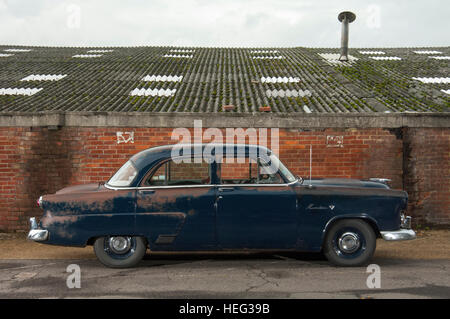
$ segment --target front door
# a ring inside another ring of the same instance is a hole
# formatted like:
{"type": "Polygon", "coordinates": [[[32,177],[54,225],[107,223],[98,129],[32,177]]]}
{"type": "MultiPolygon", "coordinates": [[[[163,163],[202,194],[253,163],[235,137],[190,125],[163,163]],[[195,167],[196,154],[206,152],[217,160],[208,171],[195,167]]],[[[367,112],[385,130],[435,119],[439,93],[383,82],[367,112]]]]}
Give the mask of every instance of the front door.
{"type": "Polygon", "coordinates": [[[278,172],[273,174],[261,174],[261,168],[257,161],[246,159],[241,159],[241,163],[224,160],[219,167],[221,184],[217,186],[217,231],[219,246],[224,249],[294,249],[297,241],[298,219],[296,204],[296,195],[291,186],[287,185],[278,172]]]}
{"type": "Polygon", "coordinates": [[[215,203],[216,199],[215,188],[211,183],[211,174],[210,165],[203,161],[199,163],[192,162],[188,163],[183,162],[179,163],[169,160],[158,167],[146,177],[137,192],[136,225],[138,232],[148,238],[151,250],[208,250],[216,248],[215,223],[215,203]]]}

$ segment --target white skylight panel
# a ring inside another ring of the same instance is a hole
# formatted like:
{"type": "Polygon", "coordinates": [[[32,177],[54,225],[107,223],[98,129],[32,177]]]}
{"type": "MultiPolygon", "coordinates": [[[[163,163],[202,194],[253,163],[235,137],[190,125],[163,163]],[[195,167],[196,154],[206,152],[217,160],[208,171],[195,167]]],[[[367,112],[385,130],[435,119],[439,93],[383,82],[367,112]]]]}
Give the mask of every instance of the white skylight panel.
{"type": "Polygon", "coordinates": [[[170,76],[162,75],[164,76],[158,75],[146,75],[142,80],[142,81],[155,82],[181,82],[181,81],[183,78],[183,76],[169,75],[170,76]]]}
{"type": "Polygon", "coordinates": [[[274,89],[276,90],[267,90],[266,93],[267,97],[275,97],[273,98],[280,97],[301,97],[310,96],[312,95],[310,91],[308,90],[278,90],[274,89]]]}
{"type": "Polygon", "coordinates": [[[250,53],[255,54],[262,54],[275,53],[279,53],[279,51],[277,50],[253,50],[251,51],[250,52],[250,53]]]}
{"type": "Polygon", "coordinates": [[[162,57],[178,58],[193,58],[193,55],[186,55],[170,54],[166,54],[162,57]]]}
{"type": "Polygon", "coordinates": [[[306,113],[311,113],[312,112],[310,108],[306,105],[303,105],[303,109],[305,112],[306,113]]]}
{"type": "Polygon", "coordinates": [[[100,57],[103,55],[101,54],[80,54],[72,56],[74,58],[93,58],[100,57]]]}
{"type": "Polygon", "coordinates": [[[450,79],[449,77],[443,78],[445,77],[435,77],[431,78],[423,77],[413,77],[414,80],[417,80],[423,83],[437,83],[441,84],[450,83],[450,79]]]}
{"type": "Polygon", "coordinates": [[[417,51],[413,51],[414,53],[419,54],[441,54],[443,53],[439,51],[427,50],[421,50],[417,51]]]}
{"type": "Polygon", "coordinates": [[[282,59],[285,57],[281,56],[254,56],[251,58],[256,59],[266,59],[271,60],[282,59]]]}
{"type": "Polygon", "coordinates": [[[376,56],[372,56],[369,58],[376,60],[401,60],[401,58],[400,57],[392,56],[382,56],[384,57],[376,56]]]}
{"type": "Polygon", "coordinates": [[[450,60],[450,56],[430,56],[428,57],[434,59],[439,60],[450,60]]]}
{"type": "Polygon", "coordinates": [[[169,51],[169,52],[182,53],[193,53],[196,51],[192,49],[172,49],[170,50],[169,51]]]}
{"type": "Polygon", "coordinates": [[[115,51],[113,50],[88,50],[87,53],[109,53],[115,51]]]}
{"type": "Polygon", "coordinates": [[[15,55],[13,54],[6,54],[0,53],[0,57],[7,57],[15,55]]]}
{"type": "Polygon", "coordinates": [[[300,82],[300,78],[296,77],[261,77],[261,82],[264,83],[298,83],[300,82]]]}
{"type": "Polygon", "coordinates": [[[358,60],[359,59],[351,55],[348,55],[348,61],[339,61],[339,59],[341,55],[338,53],[319,53],[319,57],[320,56],[326,60],[328,62],[332,64],[345,63],[352,63],[358,60]]]}
{"type": "Polygon", "coordinates": [[[375,55],[383,55],[386,53],[382,51],[360,51],[358,52],[362,54],[375,55]]]}
{"type": "Polygon", "coordinates": [[[10,52],[29,52],[32,50],[30,49],[6,49],[3,51],[10,52]]]}
{"type": "Polygon", "coordinates": [[[23,81],[57,81],[67,76],[66,74],[58,74],[40,75],[36,75],[32,74],[20,80],[23,81]]]}
{"type": "Polygon", "coordinates": [[[0,88],[0,95],[23,95],[30,96],[35,94],[42,90],[42,88],[0,88]]]}
{"type": "Polygon", "coordinates": [[[140,89],[136,88],[129,94],[132,96],[158,96],[167,97],[175,95],[176,91],[176,89],[156,89],[158,88],[152,89],[148,89],[142,88],[140,89]]]}

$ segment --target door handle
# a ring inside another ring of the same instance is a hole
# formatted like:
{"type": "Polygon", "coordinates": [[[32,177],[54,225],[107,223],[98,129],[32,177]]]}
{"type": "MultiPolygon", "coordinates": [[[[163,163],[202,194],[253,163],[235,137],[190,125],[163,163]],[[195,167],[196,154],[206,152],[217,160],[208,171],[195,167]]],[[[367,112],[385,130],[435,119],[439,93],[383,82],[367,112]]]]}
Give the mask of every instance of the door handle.
{"type": "Polygon", "coordinates": [[[146,195],[155,193],[155,190],[139,190],[139,193],[143,195],[146,195]]]}
{"type": "Polygon", "coordinates": [[[235,188],[224,187],[220,187],[219,186],[218,191],[223,192],[227,192],[235,190],[233,189],[235,188]]]}

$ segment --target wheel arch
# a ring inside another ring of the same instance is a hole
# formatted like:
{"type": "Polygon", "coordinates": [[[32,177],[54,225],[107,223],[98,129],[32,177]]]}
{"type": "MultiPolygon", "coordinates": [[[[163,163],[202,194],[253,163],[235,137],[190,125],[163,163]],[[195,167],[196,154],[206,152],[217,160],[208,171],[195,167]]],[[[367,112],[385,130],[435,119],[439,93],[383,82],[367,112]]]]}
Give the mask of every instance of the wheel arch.
{"type": "Polygon", "coordinates": [[[86,246],[93,246],[93,245],[95,241],[98,237],[103,237],[101,236],[92,236],[94,237],[90,237],[86,242],[86,246]]]}
{"type": "MultiPolygon", "coordinates": [[[[96,235],[98,236],[93,236],[88,239],[85,244],[87,246],[93,246],[97,238],[104,237],[106,237],[103,235],[96,235]]],[[[148,249],[149,247],[149,241],[147,237],[143,236],[137,236],[143,238],[147,246],[148,249]]]]}
{"type": "Polygon", "coordinates": [[[381,235],[378,224],[377,224],[376,220],[369,216],[365,215],[344,215],[342,216],[336,216],[330,219],[325,226],[322,233],[321,247],[323,248],[325,238],[327,233],[332,226],[338,222],[342,220],[354,219],[358,219],[363,221],[369,224],[373,230],[377,238],[381,238],[381,235]]]}

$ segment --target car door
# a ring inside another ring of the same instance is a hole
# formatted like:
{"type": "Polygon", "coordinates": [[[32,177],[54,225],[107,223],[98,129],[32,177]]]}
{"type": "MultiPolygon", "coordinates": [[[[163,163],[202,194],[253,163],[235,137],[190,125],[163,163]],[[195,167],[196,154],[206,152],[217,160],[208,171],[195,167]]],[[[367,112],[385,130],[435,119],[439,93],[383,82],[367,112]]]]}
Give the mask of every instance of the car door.
{"type": "Polygon", "coordinates": [[[259,178],[257,161],[246,158],[245,161],[231,163],[227,159],[218,166],[221,184],[217,186],[217,233],[219,246],[224,249],[294,249],[297,241],[298,217],[296,206],[296,194],[290,185],[286,184],[279,174],[275,178],[263,180],[259,178]]]}
{"type": "Polygon", "coordinates": [[[169,159],[147,175],[143,183],[137,190],[136,227],[138,231],[149,239],[150,248],[154,250],[208,250],[216,248],[215,224],[215,203],[216,199],[215,188],[211,183],[211,173],[210,164],[203,161],[201,163],[187,162],[177,163],[169,159]]]}

